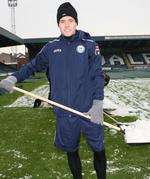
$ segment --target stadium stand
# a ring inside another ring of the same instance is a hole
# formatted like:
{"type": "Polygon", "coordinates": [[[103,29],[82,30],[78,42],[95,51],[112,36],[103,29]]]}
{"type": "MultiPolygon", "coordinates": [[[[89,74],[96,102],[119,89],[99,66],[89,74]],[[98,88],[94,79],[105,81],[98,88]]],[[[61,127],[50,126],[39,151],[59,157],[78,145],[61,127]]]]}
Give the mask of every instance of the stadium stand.
{"type": "Polygon", "coordinates": [[[104,55],[105,64],[104,62],[103,64],[104,69],[106,67],[110,67],[111,69],[112,70],[118,68],[127,68],[128,67],[124,60],[124,58],[120,55],[122,54],[108,54],[104,55]]]}
{"type": "MultiPolygon", "coordinates": [[[[103,68],[110,70],[127,69],[131,69],[139,67],[150,68],[150,35],[131,35],[129,36],[94,36],[93,38],[98,44],[100,48],[103,59],[103,68]]],[[[29,58],[30,59],[32,59],[41,49],[47,42],[52,40],[56,38],[38,38],[22,39],[19,37],[0,27],[0,47],[4,47],[23,44],[24,45],[28,48],[29,58]]]]}
{"type": "Polygon", "coordinates": [[[23,44],[23,39],[22,39],[19,37],[6,30],[1,27],[0,28],[0,47],[6,47],[10,46],[19,45],[23,44]]]}
{"type": "Polygon", "coordinates": [[[11,73],[15,71],[16,71],[16,65],[13,65],[9,66],[11,65],[6,65],[0,62],[0,73],[11,73]]]}

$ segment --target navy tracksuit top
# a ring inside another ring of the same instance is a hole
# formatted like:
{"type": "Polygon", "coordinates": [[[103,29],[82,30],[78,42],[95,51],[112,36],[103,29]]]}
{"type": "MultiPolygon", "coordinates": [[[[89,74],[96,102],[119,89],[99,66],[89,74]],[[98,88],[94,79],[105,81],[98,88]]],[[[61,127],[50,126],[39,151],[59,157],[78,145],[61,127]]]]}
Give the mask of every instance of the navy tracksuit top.
{"type": "MultiPolygon", "coordinates": [[[[103,100],[104,96],[103,88],[104,86],[104,78],[102,70],[101,61],[101,57],[99,53],[99,49],[97,44],[93,41],[88,33],[81,31],[76,31],[76,35],[71,39],[69,40],[61,36],[59,38],[47,43],[42,49],[36,56],[36,57],[18,71],[13,74],[17,79],[18,82],[22,81],[28,78],[35,72],[45,71],[49,70],[47,73],[51,82],[51,100],[62,104],[82,112],[87,112],[91,107],[94,99],[103,100]]],[[[64,116],[70,114],[65,111],[55,107],[54,110],[57,116],[64,116]]]]}

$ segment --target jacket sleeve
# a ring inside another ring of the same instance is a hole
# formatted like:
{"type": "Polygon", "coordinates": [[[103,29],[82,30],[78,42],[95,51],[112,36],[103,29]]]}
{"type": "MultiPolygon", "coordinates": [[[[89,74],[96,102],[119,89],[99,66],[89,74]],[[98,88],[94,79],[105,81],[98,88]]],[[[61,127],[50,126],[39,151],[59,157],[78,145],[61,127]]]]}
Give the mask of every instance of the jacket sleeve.
{"type": "Polygon", "coordinates": [[[44,46],[41,50],[35,57],[34,59],[33,59],[28,63],[22,67],[21,68],[20,70],[12,74],[14,76],[17,78],[17,82],[20,82],[28,78],[36,72],[39,72],[46,71],[46,68],[47,70],[49,64],[48,57],[48,44],[44,46]]]}
{"type": "Polygon", "coordinates": [[[104,98],[104,77],[102,69],[102,58],[100,54],[100,51],[98,46],[95,42],[91,44],[93,45],[92,46],[90,50],[90,56],[91,60],[90,58],[91,66],[91,78],[92,82],[93,96],[93,100],[103,100],[104,98]]]}

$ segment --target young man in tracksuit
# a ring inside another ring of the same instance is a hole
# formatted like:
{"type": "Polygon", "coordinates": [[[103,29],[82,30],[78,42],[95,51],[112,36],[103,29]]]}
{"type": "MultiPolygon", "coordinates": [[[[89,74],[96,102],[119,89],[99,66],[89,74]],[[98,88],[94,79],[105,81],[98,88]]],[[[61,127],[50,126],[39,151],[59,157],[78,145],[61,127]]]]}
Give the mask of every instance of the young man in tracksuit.
{"type": "Polygon", "coordinates": [[[33,73],[49,69],[48,75],[50,75],[51,83],[51,100],[55,101],[91,116],[91,120],[87,120],[71,113],[55,107],[54,110],[57,119],[56,126],[56,130],[55,145],[66,152],[70,169],[74,179],[82,179],[82,169],[78,151],[81,132],[84,135],[93,152],[93,161],[97,176],[98,179],[106,179],[106,161],[104,145],[103,118],[103,107],[102,107],[104,95],[103,91],[104,85],[104,77],[102,71],[101,58],[98,46],[91,38],[89,34],[82,31],[76,30],[78,22],[77,13],[73,6],[68,2],[61,4],[57,11],[57,22],[61,33],[60,37],[46,44],[33,60],[18,71],[0,82],[1,91],[6,91],[11,92],[13,91],[12,87],[18,82],[22,81],[30,77],[33,73]]]}

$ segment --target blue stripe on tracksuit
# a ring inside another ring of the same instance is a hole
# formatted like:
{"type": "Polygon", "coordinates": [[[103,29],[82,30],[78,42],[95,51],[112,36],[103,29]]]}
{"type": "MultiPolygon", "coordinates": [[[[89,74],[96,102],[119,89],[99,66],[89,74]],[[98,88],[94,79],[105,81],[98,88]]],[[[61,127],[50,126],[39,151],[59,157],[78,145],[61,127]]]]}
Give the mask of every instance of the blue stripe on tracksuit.
{"type": "MultiPolygon", "coordinates": [[[[82,112],[87,112],[91,107],[94,99],[103,100],[104,96],[103,88],[104,84],[104,79],[102,71],[101,60],[101,56],[96,53],[97,48],[97,44],[92,40],[89,34],[78,30],[73,40],[68,40],[61,36],[57,39],[46,44],[33,60],[29,63],[23,67],[17,72],[12,74],[17,78],[18,82],[22,81],[28,78],[35,72],[46,71],[48,68],[48,72],[51,82],[51,99],[57,102],[82,112]]],[[[57,126],[55,144],[66,151],[73,151],[78,145],[78,138],[81,132],[82,131],[87,137],[87,139],[93,149],[94,150],[98,151],[102,150],[103,146],[103,131],[102,127],[91,122],[79,119],[79,117],[72,114],[56,107],[55,106],[54,111],[57,117],[57,126]],[[77,142],[76,145],[72,144],[71,140],[67,139],[66,132],[68,136],[72,136],[72,140],[77,142]],[[86,126],[89,129],[86,132],[86,126]],[[81,127],[75,127],[75,131],[74,128],[76,125],[81,127]],[[74,118],[78,119],[79,123],[74,118]],[[72,135],[72,130],[74,131],[72,135]],[[66,142],[63,141],[67,140],[66,142]]]]}

